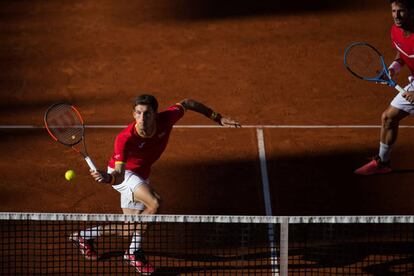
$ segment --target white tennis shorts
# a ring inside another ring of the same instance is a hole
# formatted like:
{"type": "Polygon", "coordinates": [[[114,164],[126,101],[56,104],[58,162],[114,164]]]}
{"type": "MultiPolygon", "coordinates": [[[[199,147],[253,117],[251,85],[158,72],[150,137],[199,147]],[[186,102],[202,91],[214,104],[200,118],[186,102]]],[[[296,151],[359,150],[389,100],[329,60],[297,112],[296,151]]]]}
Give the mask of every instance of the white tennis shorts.
{"type": "MultiPolygon", "coordinates": [[[[133,194],[136,189],[142,185],[149,185],[149,179],[143,179],[139,176],[133,172],[125,169],[125,177],[123,182],[117,185],[111,186],[120,193],[120,198],[121,208],[144,210],[145,206],[142,202],[136,201],[134,200],[134,196],[133,194]]],[[[111,173],[115,170],[109,167],[106,172],[111,173]]]]}
{"type": "MultiPolygon", "coordinates": [[[[414,104],[411,103],[402,97],[402,93],[398,93],[391,102],[390,105],[396,108],[404,111],[410,114],[410,115],[414,115],[414,104]]],[[[409,80],[409,84],[403,88],[405,89],[403,90],[410,91],[414,91],[414,77],[411,76],[407,79],[409,80]]]]}

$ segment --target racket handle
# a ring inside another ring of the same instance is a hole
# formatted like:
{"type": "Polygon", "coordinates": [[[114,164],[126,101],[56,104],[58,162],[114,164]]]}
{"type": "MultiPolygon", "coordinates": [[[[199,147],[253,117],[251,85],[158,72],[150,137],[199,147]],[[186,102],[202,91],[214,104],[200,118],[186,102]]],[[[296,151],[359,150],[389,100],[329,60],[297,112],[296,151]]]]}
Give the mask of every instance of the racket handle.
{"type": "Polygon", "coordinates": [[[84,158],[91,170],[96,171],[97,171],[97,169],[93,162],[89,156],[87,156],[84,158]]]}
{"type": "Polygon", "coordinates": [[[405,93],[406,92],[401,86],[397,85],[396,84],[395,89],[401,93],[405,93]]]}

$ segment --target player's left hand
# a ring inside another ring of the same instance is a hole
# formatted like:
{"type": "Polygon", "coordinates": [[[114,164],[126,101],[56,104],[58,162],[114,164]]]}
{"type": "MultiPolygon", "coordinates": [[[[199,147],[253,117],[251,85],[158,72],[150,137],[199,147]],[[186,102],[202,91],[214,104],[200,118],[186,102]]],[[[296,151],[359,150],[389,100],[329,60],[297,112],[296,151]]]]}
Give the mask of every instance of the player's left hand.
{"type": "Polygon", "coordinates": [[[408,92],[408,91],[404,93],[403,92],[402,97],[412,104],[414,103],[414,92],[408,92]]]}
{"type": "Polygon", "coordinates": [[[241,126],[242,125],[238,122],[230,118],[226,117],[221,117],[220,121],[220,125],[227,127],[231,127],[240,128],[241,126]]]}

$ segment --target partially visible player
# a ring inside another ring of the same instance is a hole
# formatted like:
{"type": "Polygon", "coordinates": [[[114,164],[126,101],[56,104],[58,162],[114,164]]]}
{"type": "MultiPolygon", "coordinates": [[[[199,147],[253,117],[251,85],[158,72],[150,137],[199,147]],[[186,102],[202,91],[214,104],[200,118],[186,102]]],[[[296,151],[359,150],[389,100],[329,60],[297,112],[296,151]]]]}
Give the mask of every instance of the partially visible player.
{"type": "Polygon", "coordinates": [[[378,155],[374,157],[372,161],[357,169],[354,173],[362,175],[383,174],[390,173],[392,170],[390,164],[390,156],[392,148],[397,139],[398,130],[400,121],[409,115],[414,115],[414,23],[414,0],[389,0],[391,6],[392,16],[394,23],[391,28],[391,38],[393,46],[397,52],[395,59],[391,64],[389,68],[390,77],[392,77],[399,73],[402,67],[406,65],[410,71],[409,84],[404,88],[407,92],[398,94],[391,102],[390,106],[382,113],[382,124],[380,136],[380,145],[378,155]]]}
{"type": "MultiPolygon", "coordinates": [[[[114,152],[109,162],[107,172],[99,171],[91,171],[91,175],[97,182],[109,183],[120,193],[122,213],[135,215],[142,214],[157,214],[160,202],[160,196],[149,186],[149,179],[151,168],[154,162],[158,160],[166,148],[173,125],[184,116],[186,110],[191,110],[204,115],[222,126],[235,127],[240,127],[239,123],[227,117],[223,116],[201,103],[191,99],[186,99],[169,107],[164,111],[158,112],[158,103],[155,97],[151,95],[141,95],[134,100],[132,114],[135,120],[116,136],[114,147],[114,152]]],[[[125,253],[124,257],[139,273],[150,275],[154,270],[153,266],[148,263],[141,248],[142,236],[145,230],[145,225],[135,225],[136,229],[128,229],[128,224],[114,229],[114,225],[104,226],[99,226],[72,234],[71,238],[79,247],[85,258],[95,260],[99,257],[94,248],[94,238],[105,235],[120,234],[124,236],[132,236],[130,247],[125,253]]]]}

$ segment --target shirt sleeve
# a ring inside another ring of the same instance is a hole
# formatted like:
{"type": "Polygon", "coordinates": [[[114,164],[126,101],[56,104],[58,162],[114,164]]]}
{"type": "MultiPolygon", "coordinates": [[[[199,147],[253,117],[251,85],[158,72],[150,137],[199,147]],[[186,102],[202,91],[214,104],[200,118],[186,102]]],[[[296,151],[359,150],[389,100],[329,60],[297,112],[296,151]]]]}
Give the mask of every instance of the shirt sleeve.
{"type": "Polygon", "coordinates": [[[180,104],[178,103],[172,106],[171,106],[164,111],[168,119],[169,125],[173,125],[177,123],[184,115],[185,113],[185,108],[180,104]]]}
{"type": "Polygon", "coordinates": [[[127,137],[126,137],[123,135],[118,135],[115,140],[114,147],[114,153],[113,158],[116,164],[117,163],[124,163],[126,160],[126,149],[127,137]]]}

